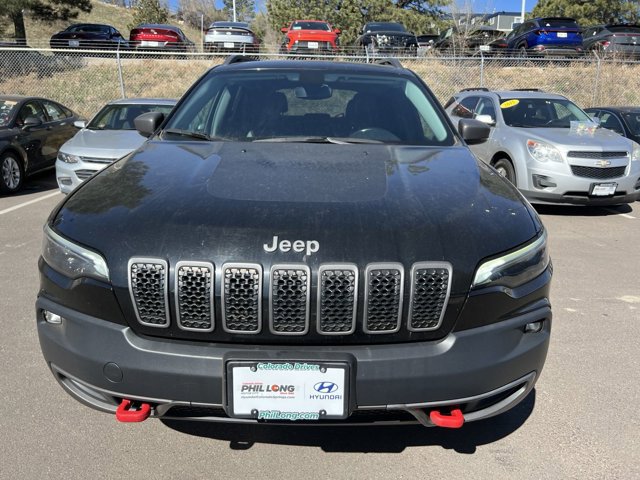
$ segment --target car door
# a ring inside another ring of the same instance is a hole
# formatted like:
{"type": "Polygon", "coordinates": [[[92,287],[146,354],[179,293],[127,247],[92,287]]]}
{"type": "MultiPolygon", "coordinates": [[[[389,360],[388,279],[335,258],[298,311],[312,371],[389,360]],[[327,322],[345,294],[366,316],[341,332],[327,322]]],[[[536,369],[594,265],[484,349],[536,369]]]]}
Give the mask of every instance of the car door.
{"type": "Polygon", "coordinates": [[[73,124],[72,118],[68,117],[63,108],[57,103],[47,100],[40,101],[47,116],[47,121],[46,125],[49,135],[46,141],[46,147],[44,151],[45,162],[55,163],[56,156],[61,146],[74,135],[77,131],[73,124]]]}
{"type": "Polygon", "coordinates": [[[46,166],[47,158],[47,141],[49,134],[47,127],[47,118],[39,102],[35,100],[31,100],[24,103],[18,112],[16,119],[16,127],[20,129],[20,133],[18,134],[17,141],[26,153],[28,164],[26,167],[26,174],[38,170],[46,166]],[[30,117],[38,118],[42,122],[41,125],[28,127],[24,125],[25,120],[30,117]]]}

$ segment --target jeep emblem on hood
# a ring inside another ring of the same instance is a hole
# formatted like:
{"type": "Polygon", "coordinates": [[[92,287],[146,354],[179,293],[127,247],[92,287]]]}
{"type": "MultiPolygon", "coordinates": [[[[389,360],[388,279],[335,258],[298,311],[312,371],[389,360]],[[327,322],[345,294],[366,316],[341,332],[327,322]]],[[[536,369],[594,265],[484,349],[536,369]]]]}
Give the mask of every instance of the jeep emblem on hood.
{"type": "Polygon", "coordinates": [[[265,252],[270,253],[280,250],[282,252],[288,252],[292,250],[299,253],[306,251],[306,255],[310,255],[313,253],[318,252],[319,248],[319,242],[314,240],[309,241],[297,240],[293,241],[283,240],[278,241],[278,236],[274,236],[271,244],[265,243],[263,246],[265,252]]]}

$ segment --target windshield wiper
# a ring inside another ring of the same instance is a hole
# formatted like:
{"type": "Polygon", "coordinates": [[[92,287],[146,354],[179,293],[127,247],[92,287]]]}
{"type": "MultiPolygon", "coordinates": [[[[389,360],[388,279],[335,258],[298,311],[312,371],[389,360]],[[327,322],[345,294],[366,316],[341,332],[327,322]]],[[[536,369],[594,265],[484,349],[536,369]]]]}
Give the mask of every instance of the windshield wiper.
{"type": "Polygon", "coordinates": [[[386,143],[378,140],[360,138],[342,137],[310,137],[293,136],[289,137],[281,137],[261,138],[254,140],[254,142],[277,143],[317,143],[340,144],[379,144],[386,143]]]}
{"type": "Polygon", "coordinates": [[[180,129],[164,129],[162,134],[173,134],[186,137],[194,138],[196,139],[209,141],[218,140],[213,138],[206,134],[199,132],[192,131],[180,129]]]}

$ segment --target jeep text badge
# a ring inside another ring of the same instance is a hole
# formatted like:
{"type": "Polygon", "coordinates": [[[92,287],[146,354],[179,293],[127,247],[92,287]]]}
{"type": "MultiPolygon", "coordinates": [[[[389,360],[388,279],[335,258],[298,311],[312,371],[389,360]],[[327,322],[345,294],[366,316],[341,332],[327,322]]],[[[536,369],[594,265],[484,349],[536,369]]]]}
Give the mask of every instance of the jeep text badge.
{"type": "Polygon", "coordinates": [[[283,240],[278,241],[278,236],[274,236],[271,244],[265,243],[263,246],[265,252],[272,253],[279,249],[282,252],[288,252],[292,250],[299,253],[306,251],[306,256],[319,251],[319,242],[314,240],[309,241],[297,240],[293,241],[283,240]]]}

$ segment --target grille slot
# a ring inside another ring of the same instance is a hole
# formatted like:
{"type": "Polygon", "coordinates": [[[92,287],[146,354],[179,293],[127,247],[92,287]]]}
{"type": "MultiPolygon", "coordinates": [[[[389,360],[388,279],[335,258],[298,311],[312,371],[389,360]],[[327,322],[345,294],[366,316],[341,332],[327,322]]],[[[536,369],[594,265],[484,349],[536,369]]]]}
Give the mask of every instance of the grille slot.
{"type": "Polygon", "coordinates": [[[214,265],[206,262],[177,262],[175,270],[175,295],[177,314],[177,322],[179,327],[184,330],[204,332],[214,331],[214,265]]]}
{"type": "Polygon", "coordinates": [[[365,271],[365,291],[363,329],[366,333],[375,334],[395,333],[399,330],[401,321],[403,300],[404,270],[402,264],[391,263],[369,264],[365,271]]]}
{"type": "Polygon", "coordinates": [[[621,177],[625,175],[626,166],[612,167],[605,168],[581,166],[571,165],[572,172],[575,176],[594,179],[609,179],[621,177]]]}
{"type": "Polygon", "coordinates": [[[452,266],[447,263],[437,263],[424,262],[413,264],[411,272],[411,293],[407,328],[411,331],[425,331],[436,330],[441,325],[450,293],[452,266]]]}
{"type": "Polygon", "coordinates": [[[86,180],[88,179],[98,172],[97,170],[83,169],[79,169],[81,170],[76,170],[75,173],[78,179],[82,180],[86,180]]]}
{"type": "Polygon", "coordinates": [[[570,151],[566,154],[568,158],[598,159],[623,158],[629,157],[627,151],[606,151],[602,152],[592,151],[570,151]]]}
{"type": "Polygon", "coordinates": [[[129,281],[129,288],[137,320],[142,324],[147,326],[164,328],[169,326],[168,291],[168,264],[165,260],[150,258],[132,258],[128,263],[129,281]]]}
{"type": "Polygon", "coordinates": [[[351,264],[341,264],[337,265],[324,265],[319,268],[318,275],[318,300],[317,327],[318,333],[325,335],[345,335],[352,334],[355,330],[358,270],[356,266],[351,264]]]}
{"type": "Polygon", "coordinates": [[[309,328],[310,273],[309,267],[305,265],[274,265],[271,270],[270,298],[270,329],[272,333],[280,335],[303,335],[307,333],[309,328]]]}
{"type": "Polygon", "coordinates": [[[262,324],[261,300],[262,292],[262,267],[257,264],[225,264],[222,268],[222,280],[223,284],[221,290],[222,312],[222,321],[224,330],[231,333],[255,334],[260,332],[262,324]]]}
{"type": "Polygon", "coordinates": [[[89,157],[81,156],[80,159],[84,162],[94,163],[105,164],[110,164],[114,162],[117,158],[107,158],[89,157]]]}

